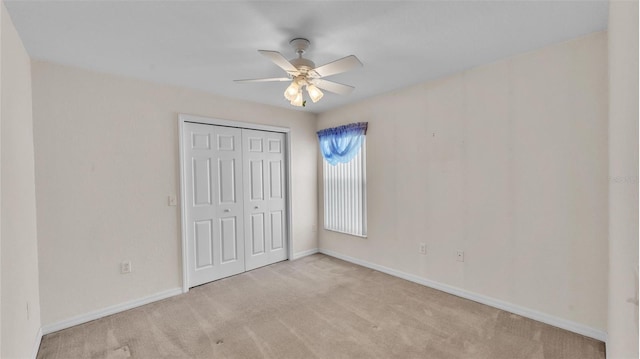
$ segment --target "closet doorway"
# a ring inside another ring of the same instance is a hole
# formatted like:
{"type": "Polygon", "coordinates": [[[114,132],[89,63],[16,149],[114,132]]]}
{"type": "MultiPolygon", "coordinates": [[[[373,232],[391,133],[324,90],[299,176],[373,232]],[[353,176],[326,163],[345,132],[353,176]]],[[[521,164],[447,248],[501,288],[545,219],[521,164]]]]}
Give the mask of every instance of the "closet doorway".
{"type": "Polygon", "coordinates": [[[195,286],[284,260],[290,257],[290,209],[288,178],[289,129],[184,115],[179,115],[180,140],[183,268],[183,292],[195,286]]]}

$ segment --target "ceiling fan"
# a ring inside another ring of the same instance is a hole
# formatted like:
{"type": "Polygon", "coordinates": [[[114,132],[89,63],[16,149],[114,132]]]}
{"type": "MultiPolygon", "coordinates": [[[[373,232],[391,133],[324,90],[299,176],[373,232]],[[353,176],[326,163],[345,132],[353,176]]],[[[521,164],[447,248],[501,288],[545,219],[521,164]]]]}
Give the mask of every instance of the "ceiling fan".
{"type": "Polygon", "coordinates": [[[302,38],[295,38],[289,42],[296,52],[298,57],[288,61],[282,54],[276,51],[258,50],[258,52],[268,58],[287,73],[288,77],[235,80],[235,82],[242,83],[265,82],[278,82],[291,81],[291,83],[284,92],[284,97],[294,106],[305,106],[306,102],[303,97],[302,91],[305,86],[309,96],[314,103],[320,100],[323,96],[321,89],[334,93],[343,95],[352,92],[354,87],[323,79],[325,77],[345,72],[363,65],[356,56],[352,55],[342,58],[318,67],[311,60],[301,57],[310,46],[309,40],[302,38]]]}

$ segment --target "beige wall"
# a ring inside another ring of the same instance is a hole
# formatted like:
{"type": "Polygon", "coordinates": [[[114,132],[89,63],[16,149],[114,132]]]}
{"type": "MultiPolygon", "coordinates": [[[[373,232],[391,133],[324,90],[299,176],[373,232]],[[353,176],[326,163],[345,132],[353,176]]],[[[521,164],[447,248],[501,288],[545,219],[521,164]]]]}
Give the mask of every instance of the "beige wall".
{"type": "MultiPolygon", "coordinates": [[[[606,33],[598,33],[569,42],[559,44],[321,114],[318,123],[319,129],[352,122],[369,121],[367,138],[368,238],[364,239],[322,230],[319,234],[320,248],[524,307],[604,331],[607,323],[607,54],[606,33]],[[456,250],[465,250],[465,262],[456,262],[456,250]],[[418,253],[420,241],[427,244],[427,256],[418,253]]],[[[319,210],[321,226],[323,209],[319,210]]]]}
{"type": "Polygon", "coordinates": [[[2,142],[1,138],[2,128],[2,115],[1,111],[2,107],[2,70],[1,72],[2,64],[2,30],[4,22],[2,19],[2,16],[6,9],[3,2],[0,7],[0,357],[2,354],[2,311],[3,313],[2,306],[2,248],[2,211],[1,207],[2,199],[2,182],[1,178],[2,168],[2,161],[1,157],[2,149],[2,142]]]}
{"type": "Polygon", "coordinates": [[[291,128],[293,223],[294,253],[317,247],[316,233],[312,232],[317,216],[315,115],[229,99],[201,92],[98,73],[42,62],[33,62],[34,127],[42,315],[43,326],[96,310],[182,286],[179,207],[168,207],[167,196],[179,194],[178,112],[216,118],[280,126],[291,128]],[[133,273],[124,276],[118,272],[122,260],[132,260],[133,273]]]}
{"type": "Polygon", "coordinates": [[[0,110],[1,218],[1,310],[2,358],[29,358],[33,353],[40,327],[40,314],[36,217],[36,196],[35,189],[31,75],[30,60],[12,23],[4,4],[0,4],[1,19],[1,33],[0,110]]]}
{"type": "Polygon", "coordinates": [[[638,1],[616,1],[610,1],[609,16],[609,81],[610,85],[609,104],[609,230],[609,303],[607,358],[638,358],[638,168],[638,41],[638,1]]]}

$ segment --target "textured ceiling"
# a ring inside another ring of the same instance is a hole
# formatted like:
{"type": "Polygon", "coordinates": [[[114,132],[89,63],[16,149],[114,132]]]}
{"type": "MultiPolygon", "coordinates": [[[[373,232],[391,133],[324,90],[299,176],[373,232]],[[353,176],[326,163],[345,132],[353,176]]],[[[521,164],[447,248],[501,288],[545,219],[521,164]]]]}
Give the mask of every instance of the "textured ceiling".
{"type": "Polygon", "coordinates": [[[193,88],[240,99],[318,113],[365,98],[457,72],[509,56],[606,29],[608,5],[606,1],[264,1],[4,1],[26,47],[33,58],[105,72],[193,88]],[[355,86],[355,91],[346,97],[325,92],[325,96],[318,104],[309,102],[306,108],[294,108],[282,97],[287,82],[236,84],[233,79],[279,77],[285,73],[255,50],[262,49],[279,51],[288,58],[296,57],[288,42],[294,37],[307,37],[311,42],[311,49],[304,55],[320,65],[354,53],[365,65],[351,72],[333,76],[326,79],[355,86]]]}

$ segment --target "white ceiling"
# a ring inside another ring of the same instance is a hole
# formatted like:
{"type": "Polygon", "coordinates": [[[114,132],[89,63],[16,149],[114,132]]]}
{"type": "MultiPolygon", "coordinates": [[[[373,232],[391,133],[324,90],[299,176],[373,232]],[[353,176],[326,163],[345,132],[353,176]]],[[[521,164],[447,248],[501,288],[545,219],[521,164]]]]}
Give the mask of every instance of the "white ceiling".
{"type": "Polygon", "coordinates": [[[198,89],[245,100],[318,113],[369,97],[443,76],[510,56],[607,28],[608,1],[294,1],[4,1],[31,58],[198,89]],[[234,79],[280,77],[285,73],[255,50],[261,49],[279,51],[288,58],[296,57],[288,42],[294,37],[307,37],[311,42],[311,49],[304,55],[320,65],[354,53],[365,65],[351,72],[333,76],[326,79],[355,86],[356,90],[351,95],[341,96],[329,93],[318,103],[308,103],[306,108],[294,108],[282,97],[286,82],[269,83],[235,84],[234,79]]]}

